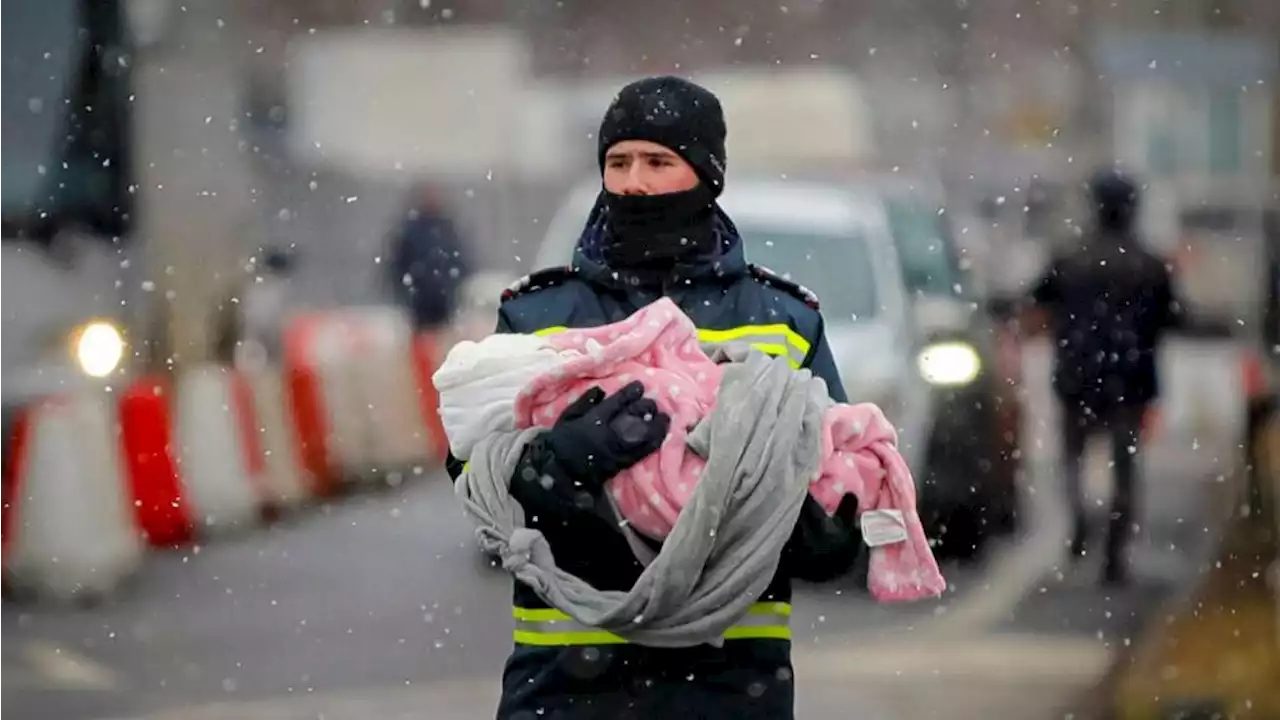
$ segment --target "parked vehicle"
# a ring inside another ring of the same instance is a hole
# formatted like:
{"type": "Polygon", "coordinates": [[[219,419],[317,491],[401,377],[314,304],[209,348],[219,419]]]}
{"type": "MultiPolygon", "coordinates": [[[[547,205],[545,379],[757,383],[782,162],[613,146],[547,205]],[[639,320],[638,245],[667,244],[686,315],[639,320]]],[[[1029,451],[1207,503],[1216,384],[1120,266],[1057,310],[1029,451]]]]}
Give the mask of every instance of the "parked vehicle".
{"type": "Polygon", "coordinates": [[[129,45],[124,4],[114,0],[16,0],[3,5],[4,100],[3,267],[3,401],[6,438],[17,408],[57,393],[117,382],[129,369],[131,354],[126,314],[135,309],[130,296],[140,288],[121,279],[130,274],[131,261],[125,250],[131,231],[136,189],[131,171],[132,131],[129,45]]]}
{"type": "Polygon", "coordinates": [[[1010,532],[1015,528],[1021,465],[1019,446],[1021,419],[1021,362],[1015,331],[988,313],[988,297],[982,284],[974,280],[971,267],[958,242],[957,217],[950,212],[940,188],[920,180],[879,178],[861,187],[881,196],[903,269],[904,282],[913,299],[915,322],[931,355],[922,355],[921,372],[932,388],[934,419],[925,461],[929,482],[958,491],[939,508],[943,522],[962,535],[975,537],[1010,532]],[[951,359],[942,365],[938,358],[944,355],[951,359]]]}

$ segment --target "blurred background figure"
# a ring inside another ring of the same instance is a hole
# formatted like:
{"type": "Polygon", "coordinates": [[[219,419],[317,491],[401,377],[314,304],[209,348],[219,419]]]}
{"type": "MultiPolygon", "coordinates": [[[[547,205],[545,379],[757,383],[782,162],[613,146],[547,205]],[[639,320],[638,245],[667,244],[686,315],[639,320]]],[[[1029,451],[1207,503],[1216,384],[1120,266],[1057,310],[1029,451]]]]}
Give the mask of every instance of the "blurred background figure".
{"type": "Polygon", "coordinates": [[[279,363],[283,357],[283,341],[285,326],[290,314],[290,293],[297,260],[296,253],[291,249],[268,247],[255,259],[256,273],[240,298],[244,327],[241,351],[245,360],[255,357],[262,362],[279,363]]]}
{"type": "Polygon", "coordinates": [[[294,250],[267,246],[249,260],[245,278],[218,307],[215,322],[215,356],[221,362],[238,366],[259,368],[282,360],[284,330],[290,315],[292,278],[296,267],[296,256],[294,250]]]}
{"type": "Polygon", "coordinates": [[[1110,438],[1114,472],[1114,489],[1103,560],[1103,580],[1113,584],[1126,580],[1125,554],[1135,523],[1137,455],[1140,448],[1143,416],[1158,396],[1157,349],[1164,334],[1179,323],[1179,308],[1174,298],[1171,276],[1163,260],[1144,248],[1135,225],[1139,202],[1139,188],[1133,179],[1108,168],[1097,172],[1087,184],[1094,219],[1075,252],[1055,260],[1031,291],[1034,302],[1047,311],[1054,342],[1053,387],[1061,406],[1063,476],[1072,514],[1071,559],[1085,556],[1089,532],[1082,481],[1082,464],[1087,439],[1100,433],[1110,438]]]}
{"type": "Polygon", "coordinates": [[[416,328],[420,330],[438,329],[451,319],[457,306],[461,289],[472,273],[469,250],[437,189],[423,182],[411,191],[402,223],[392,238],[389,268],[391,287],[398,301],[410,311],[416,328]]]}

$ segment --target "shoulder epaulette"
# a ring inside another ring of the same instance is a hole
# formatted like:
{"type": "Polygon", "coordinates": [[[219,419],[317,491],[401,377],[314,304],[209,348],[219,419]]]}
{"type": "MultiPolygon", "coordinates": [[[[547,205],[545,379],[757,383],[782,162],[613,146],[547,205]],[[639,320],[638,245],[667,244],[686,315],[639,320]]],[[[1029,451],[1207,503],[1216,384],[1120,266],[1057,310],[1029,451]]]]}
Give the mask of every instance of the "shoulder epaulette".
{"type": "Polygon", "coordinates": [[[551,267],[539,270],[524,276],[506,288],[501,295],[501,301],[505,302],[532,291],[558,286],[563,284],[577,275],[576,269],[569,265],[551,267]]]}
{"type": "Polygon", "coordinates": [[[762,266],[751,264],[749,267],[752,278],[765,285],[785,292],[800,300],[813,309],[820,310],[820,304],[818,296],[806,287],[783,277],[771,270],[762,266]]]}

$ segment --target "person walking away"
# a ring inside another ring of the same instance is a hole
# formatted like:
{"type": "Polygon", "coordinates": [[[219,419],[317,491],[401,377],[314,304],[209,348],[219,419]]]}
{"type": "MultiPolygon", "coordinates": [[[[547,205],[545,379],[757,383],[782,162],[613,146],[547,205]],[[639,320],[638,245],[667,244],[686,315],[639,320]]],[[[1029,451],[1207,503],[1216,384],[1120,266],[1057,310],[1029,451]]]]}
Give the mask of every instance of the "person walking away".
{"type": "Polygon", "coordinates": [[[433,188],[423,184],[415,190],[413,200],[392,244],[389,281],[395,298],[409,310],[417,330],[437,329],[451,321],[458,300],[459,291],[471,272],[467,248],[453,220],[448,216],[443,203],[433,188]]]}
{"type": "MultiPolygon", "coordinates": [[[[708,90],[677,77],[652,77],[625,86],[606,110],[598,135],[598,159],[604,185],[576,246],[572,265],[534,272],[504,293],[496,331],[530,333],[600,326],[621,320],[662,296],[671,298],[702,332],[715,331],[789,356],[824,380],[834,401],[847,401],[826,339],[818,299],[802,287],[747,263],[741,236],[716,201],[724,185],[726,127],[719,100],[708,90]]],[[[663,718],[670,720],[725,717],[788,720],[794,717],[794,689],[789,620],[793,578],[824,582],[847,573],[862,552],[861,535],[838,518],[854,516],[845,506],[831,518],[808,496],[773,579],[748,616],[721,644],[678,649],[643,647],[591,628],[575,628],[521,582],[514,586],[515,644],[504,671],[498,717],[505,720],[663,718]]],[[[524,510],[527,525],[544,533],[559,567],[602,590],[628,590],[644,570],[601,493],[604,484],[660,446],[670,421],[633,387],[610,396],[590,391],[525,449],[509,489],[524,510]],[[617,422],[626,415],[646,422],[617,422]]],[[[463,465],[451,456],[448,469],[456,479],[463,465]]]]}
{"type": "Polygon", "coordinates": [[[1095,173],[1087,185],[1095,222],[1078,248],[1051,263],[1030,294],[1034,303],[1047,311],[1049,327],[1055,340],[1053,386],[1061,408],[1063,476],[1074,527],[1069,553],[1073,562],[1085,556],[1090,539],[1082,485],[1082,461],[1088,439],[1098,433],[1110,438],[1114,465],[1114,493],[1103,553],[1102,581],[1111,585],[1127,581],[1127,546],[1137,527],[1137,466],[1143,416],[1158,396],[1157,349],[1165,332],[1181,323],[1181,311],[1175,299],[1170,272],[1165,262],[1144,248],[1136,228],[1140,192],[1135,180],[1120,172],[1106,168],[1095,173]]]}

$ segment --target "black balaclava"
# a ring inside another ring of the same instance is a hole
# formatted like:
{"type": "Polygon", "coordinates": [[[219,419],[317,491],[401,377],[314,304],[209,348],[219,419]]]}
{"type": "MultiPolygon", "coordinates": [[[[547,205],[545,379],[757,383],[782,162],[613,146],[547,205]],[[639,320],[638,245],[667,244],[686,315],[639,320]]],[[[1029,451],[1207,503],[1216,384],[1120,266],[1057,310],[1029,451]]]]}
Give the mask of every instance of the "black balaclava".
{"type": "Polygon", "coordinates": [[[1136,219],[1139,203],[1139,189],[1135,181],[1123,173],[1112,169],[1103,169],[1094,174],[1089,183],[1089,192],[1094,205],[1098,227],[1103,231],[1115,234],[1127,234],[1131,232],[1136,219]]]}
{"type": "Polygon", "coordinates": [[[607,264],[618,267],[645,265],[660,266],[711,254],[715,251],[715,201],[724,186],[726,128],[722,108],[715,94],[689,81],[671,76],[646,78],[623,87],[605,113],[598,136],[598,161],[603,174],[607,149],[625,140],[644,140],[659,144],[682,156],[693,168],[702,182],[692,190],[662,195],[630,196],[601,192],[607,212],[608,233],[602,251],[607,264]]]}

